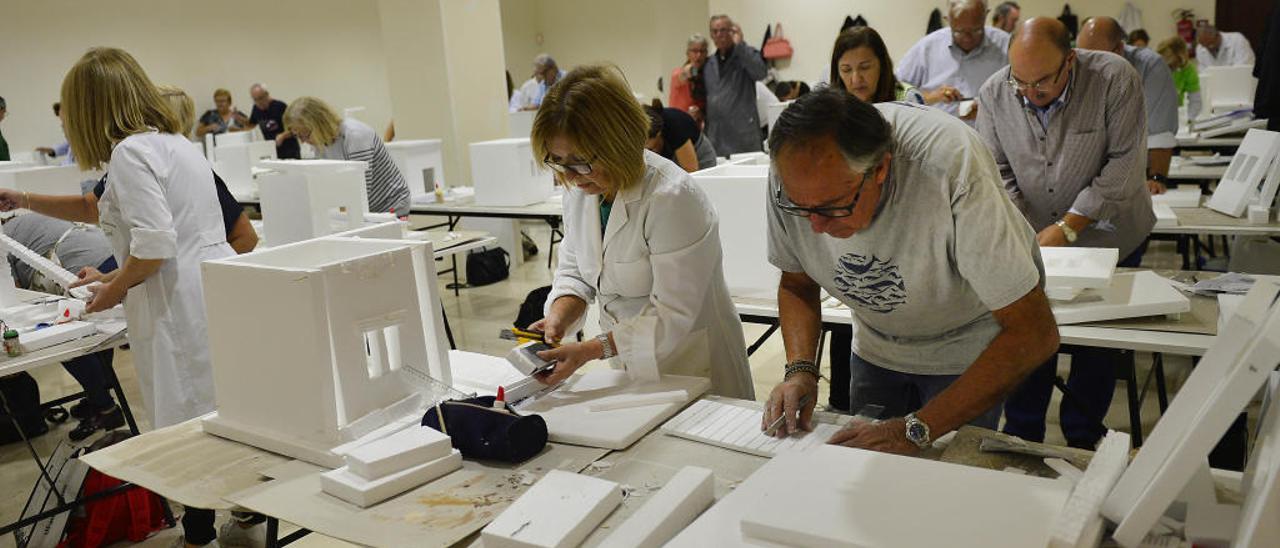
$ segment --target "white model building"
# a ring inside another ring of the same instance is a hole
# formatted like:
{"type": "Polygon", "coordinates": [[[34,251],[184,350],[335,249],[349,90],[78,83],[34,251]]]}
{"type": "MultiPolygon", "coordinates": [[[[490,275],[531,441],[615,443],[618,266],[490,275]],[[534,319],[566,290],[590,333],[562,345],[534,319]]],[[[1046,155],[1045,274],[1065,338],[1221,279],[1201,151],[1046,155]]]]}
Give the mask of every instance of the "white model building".
{"type": "Polygon", "coordinates": [[[368,204],[365,176],[365,162],[332,160],[277,160],[261,162],[262,167],[274,171],[259,177],[259,188],[263,218],[263,229],[266,242],[272,246],[301,241],[362,227],[368,204]]]}

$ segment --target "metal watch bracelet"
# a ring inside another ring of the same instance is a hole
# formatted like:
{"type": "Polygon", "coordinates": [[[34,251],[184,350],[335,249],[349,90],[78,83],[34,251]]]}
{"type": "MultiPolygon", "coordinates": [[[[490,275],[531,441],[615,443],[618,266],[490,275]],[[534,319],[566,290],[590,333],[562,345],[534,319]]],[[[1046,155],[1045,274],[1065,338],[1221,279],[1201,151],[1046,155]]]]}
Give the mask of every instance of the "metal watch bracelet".
{"type": "Polygon", "coordinates": [[[820,378],[820,369],[812,360],[795,360],[786,364],[784,375],[784,382],[788,380],[797,373],[806,372],[814,376],[815,381],[820,378]]]}

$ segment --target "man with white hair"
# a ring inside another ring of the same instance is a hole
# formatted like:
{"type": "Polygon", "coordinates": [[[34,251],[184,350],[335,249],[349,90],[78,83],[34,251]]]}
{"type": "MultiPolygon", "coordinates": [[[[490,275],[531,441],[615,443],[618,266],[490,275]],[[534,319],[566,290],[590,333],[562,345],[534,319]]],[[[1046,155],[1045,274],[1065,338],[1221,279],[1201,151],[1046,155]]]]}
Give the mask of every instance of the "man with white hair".
{"type": "Polygon", "coordinates": [[[261,129],[264,139],[276,141],[277,157],[281,159],[300,159],[300,145],[292,133],[286,130],[283,123],[283,117],[287,107],[286,103],[272,98],[268,90],[260,83],[254,83],[249,90],[254,104],[250,118],[250,129],[257,127],[261,129]]]}
{"type": "Polygon", "coordinates": [[[1201,70],[1208,67],[1243,65],[1253,65],[1255,61],[1255,55],[1248,40],[1243,34],[1236,32],[1219,32],[1214,25],[1207,24],[1199,27],[1197,33],[1196,60],[1201,70]]]}
{"type": "Polygon", "coordinates": [[[970,121],[976,116],[976,107],[964,113],[959,112],[959,102],[974,98],[984,82],[993,74],[1008,64],[1007,53],[1009,34],[997,28],[985,26],[987,6],[984,0],[949,0],[949,27],[932,32],[918,42],[909,50],[896,70],[896,78],[921,90],[927,104],[938,104],[939,108],[970,121]]]}
{"type": "Polygon", "coordinates": [[[543,53],[535,57],[533,64],[534,68],[531,78],[522,84],[513,94],[510,100],[509,107],[510,112],[537,110],[548,89],[564,76],[565,72],[559,69],[556,62],[549,54],[543,53]]]}
{"type": "Polygon", "coordinates": [[[707,107],[705,132],[710,138],[718,154],[725,155],[763,150],[763,138],[760,128],[764,123],[757,110],[757,82],[764,79],[767,74],[767,68],[759,51],[744,42],[741,28],[726,15],[714,15],[710,21],[710,33],[717,50],[704,64],[703,74],[707,96],[707,107]]]}

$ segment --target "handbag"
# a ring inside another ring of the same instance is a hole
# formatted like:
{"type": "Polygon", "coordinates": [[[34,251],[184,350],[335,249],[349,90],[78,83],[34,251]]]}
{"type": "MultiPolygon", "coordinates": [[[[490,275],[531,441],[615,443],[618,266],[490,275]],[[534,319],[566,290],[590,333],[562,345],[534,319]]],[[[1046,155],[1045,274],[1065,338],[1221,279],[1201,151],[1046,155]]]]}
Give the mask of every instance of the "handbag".
{"type": "Polygon", "coordinates": [[[789,42],[783,35],[781,23],[775,24],[775,33],[764,43],[763,54],[764,58],[769,60],[790,58],[793,54],[793,49],[789,42]]]}
{"type": "Polygon", "coordinates": [[[507,279],[509,275],[510,260],[507,251],[499,247],[495,248],[469,252],[466,261],[466,277],[468,286],[482,286],[492,284],[507,279]]]}
{"type": "Polygon", "coordinates": [[[420,424],[437,430],[450,436],[452,446],[467,459],[494,460],[512,463],[521,463],[535,456],[543,450],[549,440],[545,420],[539,415],[521,415],[508,408],[494,408],[493,403],[496,398],[491,395],[461,400],[448,400],[428,409],[420,424]],[[444,428],[440,423],[441,414],[444,418],[444,428]]]}

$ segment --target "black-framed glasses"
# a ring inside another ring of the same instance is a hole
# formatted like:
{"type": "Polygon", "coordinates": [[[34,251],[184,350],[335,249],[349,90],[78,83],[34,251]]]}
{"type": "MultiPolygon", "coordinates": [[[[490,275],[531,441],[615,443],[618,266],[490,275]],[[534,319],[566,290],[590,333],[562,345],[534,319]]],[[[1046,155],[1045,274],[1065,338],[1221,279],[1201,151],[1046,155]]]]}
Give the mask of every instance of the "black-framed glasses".
{"type": "Polygon", "coordinates": [[[543,163],[558,174],[566,174],[571,171],[576,174],[581,175],[590,175],[593,170],[592,164],[595,160],[580,163],[568,164],[553,162],[549,154],[544,158],[543,163]]]}
{"type": "Polygon", "coordinates": [[[977,37],[985,34],[985,27],[981,27],[966,29],[961,29],[952,27],[951,32],[953,38],[959,38],[965,36],[977,37]]]}
{"type": "Polygon", "coordinates": [[[851,201],[847,205],[839,206],[811,207],[804,207],[794,204],[784,193],[779,182],[774,190],[774,198],[775,206],[788,215],[803,217],[814,215],[829,218],[842,218],[851,216],[854,211],[869,177],[873,174],[877,166],[873,166],[862,173],[861,182],[851,201]]]}
{"type": "Polygon", "coordinates": [[[1021,90],[1028,89],[1041,93],[1049,91],[1046,87],[1056,85],[1057,80],[1061,77],[1063,70],[1071,56],[1067,54],[1054,73],[1051,80],[1046,85],[1046,80],[1050,80],[1050,76],[1033,83],[1025,83],[1018,80],[1012,74],[1010,70],[1010,76],[1006,83],[1009,86],[1016,92],[1021,90]]]}

